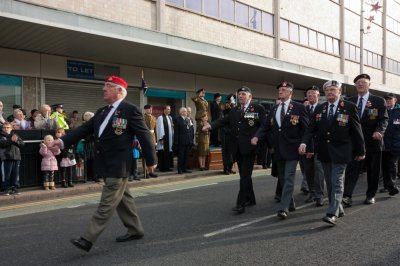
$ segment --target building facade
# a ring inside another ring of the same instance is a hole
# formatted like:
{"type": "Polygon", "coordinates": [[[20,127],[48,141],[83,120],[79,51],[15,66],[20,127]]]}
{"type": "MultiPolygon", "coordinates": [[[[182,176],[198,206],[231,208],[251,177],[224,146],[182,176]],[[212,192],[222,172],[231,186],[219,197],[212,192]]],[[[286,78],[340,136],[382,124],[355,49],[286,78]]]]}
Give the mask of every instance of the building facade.
{"type": "Polygon", "coordinates": [[[113,74],[121,76],[129,82],[128,100],[142,107],[146,103],[154,104],[156,113],[160,111],[162,105],[170,104],[175,112],[181,106],[194,106],[190,99],[198,88],[206,88],[208,100],[216,92],[226,96],[244,84],[252,89],[255,100],[259,102],[273,102],[277,95],[275,87],[281,80],[289,80],[295,84],[295,99],[302,100],[306,88],[312,85],[321,86],[328,78],[344,82],[347,96],[355,93],[353,78],[361,72],[368,73],[372,79],[372,89],[377,95],[388,91],[400,94],[400,0],[241,0],[17,0],[2,0],[0,6],[0,98],[4,103],[6,113],[10,113],[13,103],[22,104],[28,111],[43,104],[64,103],[67,113],[73,110],[94,111],[104,104],[100,96],[102,82],[105,76],[113,74]],[[140,88],[142,73],[149,88],[145,95],[140,88]]]}

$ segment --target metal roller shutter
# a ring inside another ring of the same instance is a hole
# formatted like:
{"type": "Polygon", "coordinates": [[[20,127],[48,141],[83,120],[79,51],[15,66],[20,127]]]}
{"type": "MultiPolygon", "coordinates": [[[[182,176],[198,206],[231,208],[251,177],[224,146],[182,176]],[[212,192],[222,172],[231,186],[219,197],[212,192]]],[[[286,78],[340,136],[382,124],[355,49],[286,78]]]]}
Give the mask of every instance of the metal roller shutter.
{"type": "MultiPolygon", "coordinates": [[[[98,109],[106,104],[102,98],[102,83],[97,84],[93,83],[71,82],[52,80],[45,80],[45,103],[50,105],[60,103],[64,104],[64,109],[69,116],[73,110],[77,110],[81,114],[87,111],[95,112],[98,109]]],[[[139,107],[139,89],[135,88],[128,88],[128,94],[126,100],[131,103],[139,107]]]]}

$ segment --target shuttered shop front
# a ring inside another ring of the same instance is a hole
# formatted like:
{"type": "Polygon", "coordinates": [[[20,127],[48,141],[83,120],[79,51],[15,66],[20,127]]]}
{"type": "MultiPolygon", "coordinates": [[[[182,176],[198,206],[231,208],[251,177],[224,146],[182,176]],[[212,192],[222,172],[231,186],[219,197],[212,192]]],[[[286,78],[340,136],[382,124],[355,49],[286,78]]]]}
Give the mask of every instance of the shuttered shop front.
{"type": "MultiPolygon", "coordinates": [[[[69,82],[53,80],[45,80],[45,102],[50,105],[55,104],[63,104],[65,112],[69,115],[73,110],[77,110],[81,114],[87,111],[95,112],[98,109],[106,105],[102,97],[102,93],[103,83],[91,83],[69,82]]],[[[135,88],[128,88],[128,94],[125,100],[139,107],[139,89],[135,88]]]]}

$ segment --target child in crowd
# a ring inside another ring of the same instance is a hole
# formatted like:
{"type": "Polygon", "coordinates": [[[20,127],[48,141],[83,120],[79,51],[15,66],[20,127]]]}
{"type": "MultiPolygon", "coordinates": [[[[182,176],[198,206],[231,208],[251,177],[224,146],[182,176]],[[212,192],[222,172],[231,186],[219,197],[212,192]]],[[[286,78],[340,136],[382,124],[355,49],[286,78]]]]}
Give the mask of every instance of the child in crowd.
{"type": "MultiPolygon", "coordinates": [[[[63,149],[61,152],[60,172],[61,174],[62,183],[62,187],[66,188],[69,187],[74,187],[73,183],[72,182],[74,169],[76,164],[76,161],[74,151],[74,146],[71,146],[71,147],[63,149]]],[[[60,128],[56,130],[56,139],[60,138],[66,134],[64,128],[60,128]]]]}
{"type": "Polygon", "coordinates": [[[208,121],[208,117],[207,112],[203,112],[200,117],[201,119],[197,128],[197,134],[198,152],[198,156],[200,172],[206,170],[205,164],[206,160],[206,156],[208,155],[209,151],[209,132],[203,132],[202,130],[203,126],[209,125],[208,121]]]}
{"type": "Polygon", "coordinates": [[[132,181],[135,180],[139,181],[141,180],[139,176],[138,177],[137,165],[137,161],[140,157],[140,145],[138,140],[136,136],[134,136],[133,142],[133,146],[132,150],[133,154],[132,163],[130,174],[128,181],[132,181]]]}
{"type": "Polygon", "coordinates": [[[40,148],[39,153],[43,156],[41,164],[41,168],[43,175],[43,186],[44,190],[50,190],[48,189],[54,190],[55,188],[54,177],[54,171],[58,170],[57,160],[55,156],[56,155],[60,154],[60,149],[56,147],[50,148],[47,146],[54,141],[54,139],[52,135],[46,135],[44,138],[43,142],[40,144],[40,148]]]}
{"type": "Polygon", "coordinates": [[[19,172],[21,157],[20,149],[24,144],[22,139],[12,132],[12,124],[9,122],[4,122],[2,130],[0,134],[0,148],[1,168],[3,172],[3,178],[5,191],[5,195],[15,194],[18,195],[19,179],[19,172]]]}

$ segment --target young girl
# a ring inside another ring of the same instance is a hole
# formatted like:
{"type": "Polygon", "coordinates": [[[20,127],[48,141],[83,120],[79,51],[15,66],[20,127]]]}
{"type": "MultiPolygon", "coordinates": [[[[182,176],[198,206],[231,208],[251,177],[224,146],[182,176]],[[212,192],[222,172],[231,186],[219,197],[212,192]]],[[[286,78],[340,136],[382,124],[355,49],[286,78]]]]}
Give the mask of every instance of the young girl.
{"type": "Polygon", "coordinates": [[[60,154],[60,149],[56,147],[50,148],[48,147],[49,145],[54,139],[52,135],[46,135],[43,141],[40,145],[40,149],[39,153],[43,156],[41,164],[41,168],[43,175],[43,186],[44,190],[55,189],[54,176],[54,171],[58,170],[56,155],[60,154]]]}
{"type": "Polygon", "coordinates": [[[198,151],[198,155],[200,171],[202,171],[206,170],[205,166],[206,158],[209,152],[209,132],[203,132],[202,130],[203,126],[209,125],[208,120],[208,116],[206,112],[203,112],[203,114],[201,114],[199,125],[197,127],[197,135],[198,151]]]}
{"type": "MultiPolygon", "coordinates": [[[[67,149],[68,148],[66,148],[61,151],[61,155],[60,170],[62,182],[62,187],[66,188],[69,187],[74,187],[73,182],[72,184],[73,171],[75,167],[76,163],[74,151],[74,147],[72,146],[67,149]]],[[[60,128],[56,130],[56,138],[60,138],[66,134],[64,128],[60,128]]]]}

